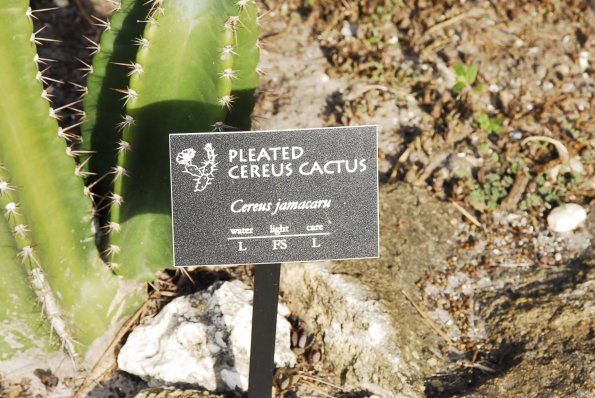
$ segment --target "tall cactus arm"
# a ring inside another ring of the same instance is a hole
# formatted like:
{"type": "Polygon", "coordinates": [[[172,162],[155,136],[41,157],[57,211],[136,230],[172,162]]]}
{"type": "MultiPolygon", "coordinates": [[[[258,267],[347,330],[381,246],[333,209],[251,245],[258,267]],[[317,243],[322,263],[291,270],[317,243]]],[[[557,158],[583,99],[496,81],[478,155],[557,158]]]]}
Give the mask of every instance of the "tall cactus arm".
{"type": "MultiPolygon", "coordinates": [[[[89,264],[93,251],[92,233],[90,227],[91,206],[83,194],[83,182],[74,175],[74,160],[66,155],[67,144],[58,135],[58,125],[50,116],[50,106],[42,97],[42,83],[35,79],[39,69],[34,61],[36,49],[31,21],[26,16],[28,1],[20,0],[4,0],[0,6],[0,35],[11,40],[0,40],[0,89],[0,161],[5,164],[10,172],[15,185],[19,187],[19,206],[27,209],[27,217],[35,226],[31,233],[39,254],[57,267],[50,277],[64,287],[87,272],[84,264],[89,264]]],[[[74,299],[74,288],[64,292],[66,302],[74,299]]]]}
{"type": "Polygon", "coordinates": [[[212,131],[218,123],[224,123],[228,113],[239,112],[237,119],[249,119],[251,109],[235,109],[234,85],[252,80],[258,55],[258,51],[244,52],[237,47],[249,43],[243,32],[248,31],[253,38],[258,33],[255,5],[241,0],[155,0],[144,35],[145,45],[140,49],[136,61],[144,72],[132,76],[129,86],[122,88],[129,116],[135,123],[124,129],[124,140],[130,144],[130,149],[119,156],[119,174],[116,178],[111,221],[120,227],[111,237],[110,255],[118,273],[127,276],[140,275],[146,280],[153,279],[156,271],[172,265],[168,146],[168,133],[212,131]],[[243,54],[257,59],[240,62],[238,58],[243,54]],[[251,65],[253,70],[243,70],[251,65]]]}
{"type": "Polygon", "coordinates": [[[142,72],[135,68],[136,53],[140,44],[139,40],[144,30],[144,20],[148,11],[145,1],[124,0],[114,13],[110,21],[105,23],[105,30],[102,34],[98,52],[93,59],[92,70],[87,79],[87,93],[83,105],[87,120],[82,127],[83,143],[81,148],[92,153],[86,165],[89,173],[88,185],[93,187],[93,192],[97,194],[98,207],[101,207],[102,199],[111,189],[112,179],[106,177],[116,166],[118,149],[123,145],[120,140],[121,136],[121,127],[125,125],[125,107],[120,94],[113,89],[127,86],[130,74],[142,72]]]}
{"type": "Polygon", "coordinates": [[[57,122],[48,116],[54,113],[45,99],[37,62],[35,43],[42,41],[41,32],[34,33],[27,0],[1,0],[0,5],[0,71],[0,163],[5,165],[3,181],[11,186],[4,193],[11,196],[1,209],[12,231],[16,231],[18,225],[26,225],[26,234],[16,239],[18,260],[30,273],[31,288],[45,313],[48,322],[67,350],[73,355],[83,351],[115,323],[117,319],[134,310],[131,303],[139,304],[136,293],[123,296],[119,280],[100,264],[93,241],[90,220],[92,210],[90,201],[85,197],[83,181],[76,174],[74,160],[65,153],[71,153],[61,137],[57,122]]]}

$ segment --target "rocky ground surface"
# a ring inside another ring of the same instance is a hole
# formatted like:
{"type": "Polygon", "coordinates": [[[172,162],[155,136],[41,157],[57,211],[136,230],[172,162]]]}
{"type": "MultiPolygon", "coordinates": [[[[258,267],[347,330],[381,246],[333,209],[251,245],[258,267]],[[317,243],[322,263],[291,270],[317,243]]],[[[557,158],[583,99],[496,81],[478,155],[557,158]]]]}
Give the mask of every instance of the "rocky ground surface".
{"type": "MultiPolygon", "coordinates": [[[[284,265],[281,300],[291,309],[292,336],[287,345],[297,357],[296,367],[278,369],[275,378],[277,395],[285,398],[304,397],[588,397],[595,389],[595,287],[593,239],[595,228],[594,184],[595,142],[593,60],[595,56],[595,11],[589,2],[516,1],[506,2],[474,1],[282,1],[262,0],[263,78],[254,120],[256,130],[377,123],[380,130],[382,253],[380,260],[284,265]],[[554,208],[570,201],[588,210],[588,219],[568,233],[553,232],[546,221],[554,208]]],[[[38,9],[61,5],[57,12],[38,14],[49,35],[64,41],[41,49],[57,60],[52,77],[82,85],[85,79],[76,59],[91,60],[82,35],[97,38],[88,16],[99,11],[79,1],[36,0],[38,9]]],[[[152,387],[136,376],[117,371],[92,386],[86,397],[173,397],[200,396],[193,385],[183,389],[152,387]]],[[[33,375],[14,384],[6,374],[0,378],[0,396],[59,396],[77,383],[40,368],[33,375]]],[[[156,285],[163,298],[203,291],[221,280],[238,280],[250,287],[250,267],[221,271],[190,270],[195,286],[182,276],[156,285]]],[[[53,87],[59,105],[68,104],[79,96],[70,86],[53,87]]]]}

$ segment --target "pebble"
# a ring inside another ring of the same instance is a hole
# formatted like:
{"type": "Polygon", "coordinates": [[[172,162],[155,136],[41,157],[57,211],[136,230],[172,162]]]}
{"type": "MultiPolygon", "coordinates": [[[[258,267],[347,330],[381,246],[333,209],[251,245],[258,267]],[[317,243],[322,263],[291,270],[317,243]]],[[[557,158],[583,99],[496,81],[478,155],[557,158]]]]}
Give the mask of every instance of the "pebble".
{"type": "Polygon", "coordinates": [[[590,55],[588,51],[581,51],[579,54],[579,65],[581,69],[582,72],[585,72],[589,67],[589,57],[590,55]]]}
{"type": "Polygon", "coordinates": [[[550,213],[547,218],[547,221],[549,229],[555,232],[571,232],[587,219],[587,211],[580,205],[572,203],[569,203],[555,208],[550,213]]]}
{"type": "Polygon", "coordinates": [[[512,141],[517,141],[523,138],[523,133],[520,131],[516,130],[509,132],[509,139],[512,141]]]}

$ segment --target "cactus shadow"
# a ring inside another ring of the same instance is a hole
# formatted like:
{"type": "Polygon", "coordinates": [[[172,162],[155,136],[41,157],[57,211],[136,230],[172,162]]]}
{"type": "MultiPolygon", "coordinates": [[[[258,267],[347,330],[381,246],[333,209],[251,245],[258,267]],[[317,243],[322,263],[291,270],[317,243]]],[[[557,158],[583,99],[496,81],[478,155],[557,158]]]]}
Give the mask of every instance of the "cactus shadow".
{"type": "Polygon", "coordinates": [[[122,221],[126,221],[138,215],[147,214],[154,214],[171,215],[169,160],[169,134],[180,133],[212,132],[214,123],[223,118],[224,114],[221,107],[194,101],[183,101],[177,100],[155,103],[137,110],[136,117],[138,121],[137,132],[142,132],[143,137],[133,141],[131,149],[127,154],[127,182],[123,195],[125,203],[122,212],[122,221]]]}

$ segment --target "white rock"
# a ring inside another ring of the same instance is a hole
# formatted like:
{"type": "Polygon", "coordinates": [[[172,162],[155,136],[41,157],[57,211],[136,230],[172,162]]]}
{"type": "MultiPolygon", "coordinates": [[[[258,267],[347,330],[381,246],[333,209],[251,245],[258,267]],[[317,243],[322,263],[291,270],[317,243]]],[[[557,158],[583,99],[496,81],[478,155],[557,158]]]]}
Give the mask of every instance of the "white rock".
{"type": "Polygon", "coordinates": [[[581,205],[570,203],[568,204],[562,205],[552,210],[548,216],[547,219],[549,229],[555,232],[569,232],[577,228],[580,224],[586,220],[587,216],[586,210],[581,205]]]}
{"type": "MultiPolygon", "coordinates": [[[[253,292],[245,285],[237,280],[230,282],[218,282],[205,291],[177,298],[163,308],[158,315],[133,330],[117,357],[120,369],[139,376],[154,386],[172,383],[185,383],[199,385],[211,391],[233,390],[236,386],[246,391],[248,382],[253,292]]],[[[296,362],[295,354],[290,350],[290,338],[291,326],[286,319],[278,315],[276,341],[275,362],[278,367],[294,366],[296,362]]],[[[281,306],[279,313],[288,313],[286,306],[281,306]]]]}
{"type": "Polygon", "coordinates": [[[590,53],[587,51],[581,51],[579,54],[579,65],[582,72],[585,72],[589,67],[589,59],[590,53]]]}

